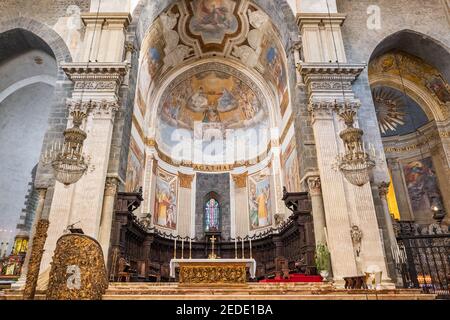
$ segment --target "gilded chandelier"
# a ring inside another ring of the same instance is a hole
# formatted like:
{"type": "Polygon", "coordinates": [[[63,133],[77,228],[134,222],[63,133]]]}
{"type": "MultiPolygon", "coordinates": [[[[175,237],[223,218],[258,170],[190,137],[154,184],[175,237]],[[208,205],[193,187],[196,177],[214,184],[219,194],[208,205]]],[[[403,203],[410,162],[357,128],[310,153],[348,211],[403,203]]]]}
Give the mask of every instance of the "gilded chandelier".
{"type": "Polygon", "coordinates": [[[354,117],[357,113],[351,109],[346,109],[344,112],[340,113],[341,118],[343,119],[347,127],[339,134],[344,143],[345,149],[345,153],[338,156],[338,167],[346,179],[352,184],[358,186],[362,186],[369,182],[371,170],[375,167],[375,163],[365,151],[364,145],[362,140],[363,130],[354,127],[354,117]]]}
{"type": "Polygon", "coordinates": [[[87,136],[87,135],[80,127],[87,114],[79,110],[75,110],[71,112],[73,119],[73,127],[69,128],[64,131],[64,141],[62,146],[60,142],[54,143],[49,150],[47,150],[43,158],[43,162],[52,166],[56,180],[67,186],[76,183],[86,171],[88,167],[88,164],[83,155],[83,144],[87,136]]]}

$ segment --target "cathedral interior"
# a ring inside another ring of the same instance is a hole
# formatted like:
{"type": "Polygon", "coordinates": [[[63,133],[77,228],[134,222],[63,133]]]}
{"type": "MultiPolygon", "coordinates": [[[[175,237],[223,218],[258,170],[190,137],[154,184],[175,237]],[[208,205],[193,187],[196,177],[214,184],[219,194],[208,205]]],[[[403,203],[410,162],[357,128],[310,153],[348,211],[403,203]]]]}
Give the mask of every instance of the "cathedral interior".
{"type": "Polygon", "coordinates": [[[387,298],[402,294],[413,299],[450,297],[450,0],[353,1],[349,0],[107,0],[1,0],[0,5],[0,166],[0,298],[95,299],[125,295],[121,290],[133,290],[132,283],[160,284],[182,296],[184,290],[173,285],[223,287],[273,285],[282,293],[285,283],[315,283],[334,297],[352,290],[380,289],[387,298]],[[67,274],[78,278],[66,289],[67,274]]]}

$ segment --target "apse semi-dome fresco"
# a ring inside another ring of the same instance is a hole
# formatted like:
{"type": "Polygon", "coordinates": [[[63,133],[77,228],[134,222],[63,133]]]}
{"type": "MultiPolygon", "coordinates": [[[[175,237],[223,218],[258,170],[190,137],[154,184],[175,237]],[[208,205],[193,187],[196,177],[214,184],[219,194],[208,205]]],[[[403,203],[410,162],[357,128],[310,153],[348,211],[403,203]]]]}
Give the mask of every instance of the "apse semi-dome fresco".
{"type": "Polygon", "coordinates": [[[180,160],[192,160],[197,163],[227,163],[256,157],[267,148],[269,122],[267,109],[260,90],[241,73],[234,69],[221,64],[209,63],[190,70],[173,81],[166,90],[161,99],[159,107],[157,126],[157,141],[160,149],[173,159],[180,160]]]}

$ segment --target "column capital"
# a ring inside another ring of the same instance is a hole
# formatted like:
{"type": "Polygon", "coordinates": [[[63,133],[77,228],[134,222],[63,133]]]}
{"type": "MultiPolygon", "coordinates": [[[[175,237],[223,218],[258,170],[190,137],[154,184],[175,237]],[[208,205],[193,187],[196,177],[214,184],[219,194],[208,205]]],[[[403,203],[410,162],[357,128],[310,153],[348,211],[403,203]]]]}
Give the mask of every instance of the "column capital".
{"type": "Polygon", "coordinates": [[[108,196],[115,196],[116,193],[118,188],[119,183],[119,179],[116,177],[108,177],[106,178],[105,189],[105,195],[108,196]]]}
{"type": "Polygon", "coordinates": [[[237,188],[245,188],[247,185],[247,178],[248,174],[246,171],[245,173],[237,175],[232,175],[233,180],[237,188]]]}
{"type": "Polygon", "coordinates": [[[390,185],[390,182],[384,182],[384,181],[378,184],[379,195],[381,199],[386,199],[390,185]]]}
{"type": "Polygon", "coordinates": [[[325,23],[330,24],[330,20],[332,24],[337,24],[342,27],[346,19],[347,15],[340,13],[331,13],[330,15],[327,13],[298,13],[296,19],[298,25],[300,29],[307,25],[324,25],[325,23]]]}
{"type": "Polygon", "coordinates": [[[307,182],[310,195],[313,196],[321,195],[322,193],[320,176],[311,176],[307,178],[307,182]]]}
{"type": "Polygon", "coordinates": [[[184,174],[180,172],[178,172],[178,176],[180,183],[180,187],[182,188],[191,189],[192,187],[192,182],[195,176],[195,175],[184,174]]]}
{"type": "Polygon", "coordinates": [[[85,26],[98,24],[99,20],[102,23],[109,22],[107,23],[119,24],[126,28],[130,24],[132,19],[130,13],[125,12],[121,13],[117,13],[99,12],[100,13],[94,12],[81,13],[81,18],[85,26]]]}

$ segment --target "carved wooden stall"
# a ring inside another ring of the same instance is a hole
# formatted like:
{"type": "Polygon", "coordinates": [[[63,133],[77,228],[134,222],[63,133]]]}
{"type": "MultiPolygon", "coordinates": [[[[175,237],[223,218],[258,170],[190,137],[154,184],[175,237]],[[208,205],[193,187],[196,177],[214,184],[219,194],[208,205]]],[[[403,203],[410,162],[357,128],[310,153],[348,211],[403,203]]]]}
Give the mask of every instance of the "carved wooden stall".
{"type": "MultiPolygon", "coordinates": [[[[149,218],[138,220],[133,213],[139,206],[143,199],[141,193],[118,193],[116,203],[108,265],[110,274],[110,281],[123,281],[128,278],[132,281],[170,281],[170,261],[175,255],[179,259],[206,259],[210,250],[208,241],[204,239],[188,239],[176,238],[157,229],[149,227],[149,218]]],[[[245,258],[254,258],[257,263],[256,278],[261,279],[286,275],[290,272],[295,272],[309,274],[316,274],[314,263],[315,242],[311,212],[311,203],[307,193],[285,193],[283,199],[293,214],[276,228],[272,228],[257,236],[251,238],[251,251],[249,238],[241,239],[225,239],[219,238],[215,245],[217,255],[224,259],[245,258]]]]}

